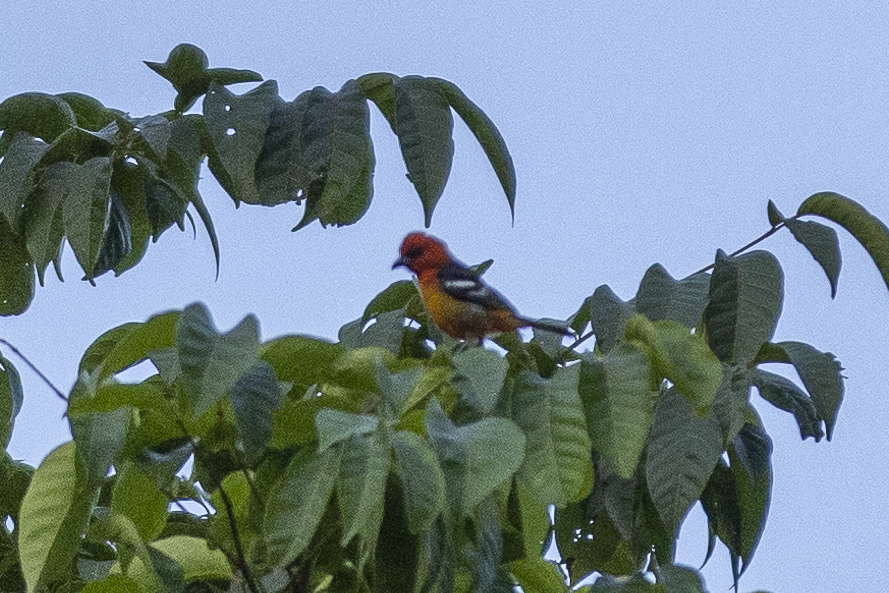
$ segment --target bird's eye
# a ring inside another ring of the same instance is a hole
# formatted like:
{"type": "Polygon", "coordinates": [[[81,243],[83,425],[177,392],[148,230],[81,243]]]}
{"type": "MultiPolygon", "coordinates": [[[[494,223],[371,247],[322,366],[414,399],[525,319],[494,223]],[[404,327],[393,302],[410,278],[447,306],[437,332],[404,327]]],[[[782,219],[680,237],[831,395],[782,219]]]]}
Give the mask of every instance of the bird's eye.
{"type": "Polygon", "coordinates": [[[414,247],[409,249],[405,252],[404,256],[411,259],[415,259],[421,255],[423,251],[422,247],[414,247]]]}

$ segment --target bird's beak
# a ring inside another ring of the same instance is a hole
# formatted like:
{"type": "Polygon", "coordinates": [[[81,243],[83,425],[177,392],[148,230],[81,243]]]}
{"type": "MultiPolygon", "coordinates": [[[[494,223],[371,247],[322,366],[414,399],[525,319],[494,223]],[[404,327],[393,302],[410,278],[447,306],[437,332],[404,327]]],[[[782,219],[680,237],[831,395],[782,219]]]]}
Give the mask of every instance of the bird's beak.
{"type": "Polygon", "coordinates": [[[393,263],[392,268],[393,270],[398,267],[408,267],[408,263],[407,259],[403,257],[400,257],[393,263]]]}

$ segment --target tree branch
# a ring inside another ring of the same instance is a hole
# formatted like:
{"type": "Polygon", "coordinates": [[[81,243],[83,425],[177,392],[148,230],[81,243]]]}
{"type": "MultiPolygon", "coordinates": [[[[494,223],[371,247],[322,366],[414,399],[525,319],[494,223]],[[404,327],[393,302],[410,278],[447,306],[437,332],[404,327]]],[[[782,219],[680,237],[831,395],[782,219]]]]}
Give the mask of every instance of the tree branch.
{"type": "Polygon", "coordinates": [[[68,397],[60,390],[26,357],[14,346],[5,339],[0,338],[0,343],[6,346],[32,369],[31,370],[37,374],[39,378],[43,380],[59,398],[68,403],[68,397]]]}

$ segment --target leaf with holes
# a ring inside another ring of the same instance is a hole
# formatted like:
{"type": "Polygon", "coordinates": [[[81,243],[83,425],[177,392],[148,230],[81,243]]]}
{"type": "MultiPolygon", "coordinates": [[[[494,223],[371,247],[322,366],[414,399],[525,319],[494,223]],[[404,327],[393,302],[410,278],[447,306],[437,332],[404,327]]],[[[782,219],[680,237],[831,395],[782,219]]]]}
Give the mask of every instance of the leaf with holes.
{"type": "Polygon", "coordinates": [[[254,166],[254,180],[258,195],[258,204],[271,206],[292,201],[299,203],[306,196],[312,177],[312,172],[303,158],[302,136],[305,116],[311,91],[300,94],[293,102],[279,101],[273,105],[261,149],[254,166]]]}

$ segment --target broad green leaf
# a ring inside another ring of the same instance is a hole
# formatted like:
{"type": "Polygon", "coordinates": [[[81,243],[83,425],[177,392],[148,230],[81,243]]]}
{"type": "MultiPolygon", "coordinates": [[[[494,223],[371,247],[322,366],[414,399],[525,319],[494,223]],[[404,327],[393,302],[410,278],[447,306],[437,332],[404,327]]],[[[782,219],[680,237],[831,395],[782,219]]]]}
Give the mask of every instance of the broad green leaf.
{"type": "Polygon", "coordinates": [[[146,206],[144,166],[124,162],[113,163],[112,170],[111,189],[115,192],[127,213],[130,225],[130,240],[132,247],[129,252],[115,267],[115,275],[119,275],[137,264],[142,258],[147,250],[148,243],[152,233],[152,227],[146,206]]]}
{"type": "Polygon", "coordinates": [[[340,543],[345,547],[357,534],[361,539],[360,546],[365,550],[361,555],[363,560],[373,550],[383,517],[385,488],[390,465],[390,447],[379,431],[368,435],[356,435],[343,442],[341,462],[337,479],[337,497],[345,531],[340,543]]]}
{"type": "Polygon", "coordinates": [[[816,261],[822,268],[826,274],[831,287],[831,297],[835,298],[841,265],[841,258],[837,234],[832,228],[818,223],[793,219],[788,219],[783,222],[791,232],[796,240],[805,246],[816,261]]]}
{"type": "Polygon", "coordinates": [[[25,311],[29,306],[33,298],[35,289],[35,278],[34,269],[24,240],[12,231],[6,219],[0,219],[0,316],[18,315],[25,311]]]}
{"type": "Polygon", "coordinates": [[[513,218],[516,187],[516,176],[512,158],[508,151],[505,141],[491,119],[455,85],[448,81],[436,78],[429,78],[439,84],[443,94],[451,108],[461,117],[479,142],[494,170],[506,195],[513,218]]]}
{"type": "Polygon", "coordinates": [[[130,577],[119,574],[110,574],[101,580],[97,581],[88,582],[82,590],[82,593],[142,593],[138,583],[130,577]]]}
{"type": "Polygon", "coordinates": [[[98,372],[98,377],[102,379],[118,373],[148,358],[148,354],[152,351],[174,346],[176,324],[181,314],[174,311],[154,315],[143,323],[128,323],[105,332],[88,347],[80,362],[79,372],[98,372]]]}
{"type": "Polygon", "coordinates": [[[782,307],[783,295],[783,273],[774,255],[765,251],[755,251],[736,257],[729,257],[719,249],[710,283],[708,304],[704,313],[704,319],[709,347],[721,361],[731,364],[749,362],[755,357],[763,343],[772,337],[782,307]]]}
{"type": "Polygon", "coordinates": [[[172,128],[170,120],[162,115],[153,115],[147,117],[141,118],[133,122],[135,132],[139,133],[160,161],[166,160],[169,143],[172,135],[172,128]]]}
{"type": "Polygon", "coordinates": [[[523,461],[525,446],[525,435],[514,423],[504,418],[487,418],[476,422],[458,427],[456,431],[457,440],[465,451],[465,480],[463,486],[463,514],[471,514],[478,504],[496,488],[518,471],[523,461]]]}
{"type": "Polygon", "coordinates": [[[106,157],[96,157],[77,167],[69,178],[67,197],[62,204],[63,223],[68,241],[87,277],[91,278],[98,259],[110,213],[110,197],[111,161],[106,157]]]}
{"type": "Polygon", "coordinates": [[[151,543],[152,548],[171,558],[182,567],[183,577],[186,582],[211,579],[227,579],[232,577],[232,570],[224,554],[220,551],[209,547],[206,539],[182,535],[178,535],[159,540],[151,543]]]}
{"type": "Polygon", "coordinates": [[[371,73],[360,76],[357,80],[358,85],[366,98],[374,102],[386,119],[394,133],[395,129],[395,99],[393,83],[400,78],[393,74],[381,72],[382,73],[371,73]]]}
{"type": "Polygon", "coordinates": [[[0,156],[4,156],[9,144],[18,132],[24,132],[50,143],[67,130],[76,125],[76,117],[70,106],[62,99],[56,96],[37,92],[29,92],[12,96],[0,103],[0,128],[3,132],[3,138],[0,142],[0,156]]]}
{"type": "Polygon", "coordinates": [[[739,433],[728,451],[732,474],[735,480],[741,517],[740,528],[740,550],[738,554],[742,562],[740,576],[749,565],[764,529],[769,507],[772,481],[771,462],[771,441],[762,429],[748,424],[739,433]]]}
{"type": "Polygon", "coordinates": [[[733,555],[739,555],[742,549],[741,540],[741,528],[742,518],[737,487],[734,474],[724,460],[720,458],[700,499],[704,510],[708,517],[710,533],[719,537],[733,555]]]}
{"type": "Polygon", "coordinates": [[[30,592],[71,578],[72,562],[80,546],[81,536],[86,528],[92,506],[99,490],[86,488],[86,476],[78,467],[74,442],[68,442],[53,450],[43,461],[35,472],[21,505],[18,544],[22,570],[30,592]]]}
{"type": "MultiPolygon", "coordinates": [[[[123,406],[108,412],[89,415],[70,416],[69,420],[74,441],[77,445],[77,453],[83,464],[89,484],[97,485],[104,479],[111,465],[115,464],[126,440],[127,428],[132,413],[130,406],[123,406]]],[[[99,389],[95,376],[82,372],[69,397],[69,405],[77,405],[82,400],[95,400],[99,389]]]]}
{"type": "Polygon", "coordinates": [[[237,544],[235,540],[235,533],[232,529],[232,524],[236,525],[238,540],[242,549],[247,550],[261,544],[260,521],[256,521],[255,509],[256,499],[252,497],[251,487],[256,488],[256,474],[249,481],[246,472],[233,472],[226,476],[209,499],[217,513],[209,518],[209,530],[207,540],[213,542],[214,546],[227,551],[229,555],[233,553],[237,554],[237,544]],[[254,507],[254,514],[251,518],[251,502],[254,507]]]}
{"type": "Polygon", "coordinates": [[[870,255],[880,272],[888,288],[889,286],[889,231],[885,224],[871,214],[862,206],[853,200],[832,192],[824,192],[814,194],[808,198],[800,205],[797,215],[815,215],[827,219],[840,225],[854,236],[870,255]]]}
{"type": "Polygon", "coordinates": [[[341,449],[334,447],[317,454],[297,456],[288,466],[278,487],[267,502],[264,521],[264,531],[270,556],[280,565],[286,565],[293,561],[307,546],[325,510],[336,480],[342,456],[341,449]]]}
{"type": "Polygon", "coordinates": [[[176,324],[176,341],[182,373],[180,384],[194,407],[194,417],[199,418],[255,363],[258,344],[258,323],[253,315],[248,316],[226,335],[217,333],[204,304],[191,304],[181,313],[176,324]]]}
{"type": "Polygon", "coordinates": [[[9,137],[14,137],[0,164],[0,212],[14,230],[19,228],[19,218],[22,213],[22,206],[34,190],[35,172],[34,168],[48,148],[50,146],[26,134],[13,135],[9,137]]]}
{"type": "Polygon", "coordinates": [[[697,325],[706,306],[710,279],[708,274],[697,274],[678,281],[671,277],[661,264],[655,264],[646,271],[635,298],[636,311],[652,321],[671,320],[691,328],[697,325]]]}
{"type": "Polygon", "coordinates": [[[102,414],[114,411],[124,407],[131,406],[144,411],[153,411],[166,415],[175,413],[173,405],[165,396],[165,389],[161,381],[149,379],[141,383],[135,384],[126,384],[113,381],[105,381],[98,385],[94,397],[74,397],[69,403],[67,414],[70,418],[79,418],[96,414],[102,414]]]}
{"type": "Polygon", "coordinates": [[[392,437],[391,441],[396,457],[396,467],[404,491],[405,511],[411,532],[416,535],[426,532],[444,509],[446,501],[444,476],[439,466],[435,454],[425,439],[410,431],[398,431],[392,437]]]}
{"type": "Polygon", "coordinates": [[[143,179],[144,187],[145,207],[152,230],[152,240],[156,241],[164,231],[175,223],[180,229],[185,230],[183,221],[188,203],[188,199],[169,181],[151,174],[146,174],[143,179]]]}
{"type": "MultiPolygon", "coordinates": [[[[480,505],[476,526],[477,554],[475,565],[474,587],[476,591],[492,591],[503,590],[503,586],[498,581],[502,580],[501,569],[503,554],[503,540],[497,505],[489,496],[480,505]]],[[[509,588],[513,583],[509,582],[505,588],[509,588]]]]}
{"type": "Polygon", "coordinates": [[[378,427],[379,419],[375,416],[364,414],[356,414],[328,408],[324,408],[317,413],[315,420],[318,433],[318,451],[323,452],[333,445],[354,435],[361,435],[375,431],[378,427]]]}
{"type": "Polygon", "coordinates": [[[36,268],[39,281],[43,285],[45,269],[51,261],[58,259],[62,248],[65,234],[63,219],[63,206],[69,195],[71,185],[77,174],[77,165],[69,162],[52,164],[43,173],[40,183],[32,194],[24,210],[24,227],[27,240],[27,247],[36,268]]]}
{"type": "Polygon", "coordinates": [[[410,395],[419,382],[424,371],[423,367],[417,366],[398,373],[390,373],[381,359],[376,359],[375,365],[377,385],[384,399],[383,418],[389,421],[398,421],[406,409],[405,405],[410,395]]]}
{"type": "Polygon", "coordinates": [[[814,403],[808,395],[794,383],[785,377],[758,368],[753,371],[752,384],[756,387],[763,398],[778,408],[793,414],[799,427],[802,440],[811,437],[818,443],[825,434],[821,427],[821,419],[816,410],[814,403]]]}
{"type": "Polygon", "coordinates": [[[696,414],[687,400],[676,389],[670,388],[660,397],[655,409],[655,416],[648,445],[646,465],[646,474],[649,491],[660,516],[670,533],[675,533],[689,508],[701,495],[723,449],[722,433],[714,418],[710,416],[702,418],[696,414]]]}
{"type": "Polygon", "coordinates": [[[283,396],[273,369],[270,364],[264,361],[258,361],[244,372],[231,388],[230,393],[231,401],[235,416],[235,422],[242,443],[247,464],[253,468],[265,452],[272,436],[272,413],[280,407],[283,396]]]}
{"type": "Polygon", "coordinates": [[[450,172],[454,149],[452,134],[453,128],[453,118],[448,100],[444,93],[444,86],[437,81],[419,76],[407,76],[393,81],[394,101],[394,129],[399,141],[403,158],[408,171],[408,178],[414,186],[422,201],[425,215],[425,227],[429,227],[434,209],[442,194],[450,172]]]}
{"type": "Polygon", "coordinates": [[[361,319],[362,325],[384,313],[395,311],[411,309],[408,305],[415,304],[414,312],[418,312],[423,307],[419,303],[419,295],[415,283],[410,280],[401,280],[393,283],[373,298],[366,308],[361,319]]]}
{"type": "Polygon", "coordinates": [[[564,583],[564,577],[558,565],[554,562],[545,560],[539,556],[530,556],[511,563],[509,569],[523,591],[527,593],[564,593],[567,589],[564,583]]]}
{"type": "Polygon", "coordinates": [[[344,352],[342,345],[328,342],[318,338],[298,335],[288,335],[263,343],[259,348],[259,357],[272,365],[279,380],[292,383],[295,392],[301,394],[312,385],[326,380],[332,375],[334,363],[344,352]]]}
{"type": "Polygon", "coordinates": [[[793,364],[813,402],[818,415],[825,423],[827,439],[831,440],[838,410],[843,398],[844,390],[842,367],[833,354],[821,352],[809,345],[801,342],[788,341],[775,344],[770,344],[762,349],[770,355],[778,354],[773,358],[766,358],[761,361],[785,362],[793,364]]]}
{"type": "Polygon", "coordinates": [[[269,115],[269,122],[261,149],[255,164],[254,177],[259,204],[271,206],[291,201],[301,203],[302,199],[308,197],[309,186],[315,176],[304,157],[302,137],[305,123],[305,118],[311,92],[307,91],[301,94],[292,102],[279,101],[273,107],[269,115]]]}
{"type": "Polygon", "coordinates": [[[223,184],[237,205],[241,201],[253,204],[261,203],[254,182],[254,171],[256,162],[262,149],[272,111],[279,99],[276,81],[267,81],[240,96],[216,84],[211,85],[204,100],[203,111],[206,123],[215,151],[210,154],[209,164],[214,173],[221,168],[227,175],[216,177],[221,180],[231,180],[231,185],[223,184]]]}
{"type": "Polygon", "coordinates": [[[132,228],[128,214],[123,203],[115,190],[111,187],[109,192],[110,200],[108,217],[96,263],[92,271],[92,276],[96,277],[108,271],[116,268],[126,257],[132,249],[132,228]]]}
{"type": "Polygon", "coordinates": [[[633,474],[644,446],[654,415],[654,407],[658,394],[657,386],[652,384],[650,363],[647,356],[641,351],[627,343],[622,343],[600,358],[591,353],[582,357],[578,389],[585,411],[588,430],[594,449],[598,451],[613,470],[623,477],[629,477],[633,474]]]}
{"type": "Polygon", "coordinates": [[[0,354],[0,444],[5,451],[9,441],[14,425],[14,421],[20,410],[23,402],[23,392],[20,377],[16,368],[7,358],[0,354]]]}
{"type": "Polygon", "coordinates": [[[356,82],[350,79],[335,95],[322,87],[314,88],[308,97],[301,140],[303,149],[303,160],[312,173],[306,196],[307,202],[303,218],[293,230],[298,230],[317,218],[323,226],[330,224],[340,226],[355,223],[369,207],[372,191],[372,175],[374,167],[374,157],[369,135],[369,116],[367,104],[356,82]]]}
{"type": "Polygon", "coordinates": [[[453,385],[466,401],[472,405],[483,415],[488,415],[493,409],[497,402],[509,366],[506,359],[492,351],[482,348],[471,348],[457,354],[453,357],[452,362],[456,370],[457,374],[452,381],[453,385]]]}
{"type": "Polygon", "coordinates": [[[374,556],[375,570],[375,584],[377,591],[406,592],[413,591],[419,575],[418,567],[420,558],[419,538],[411,532],[405,508],[403,493],[397,480],[389,479],[386,484],[385,499],[385,511],[374,556]]]}
{"type": "Polygon", "coordinates": [[[687,327],[675,321],[658,321],[653,323],[637,313],[627,321],[625,330],[626,338],[646,352],[656,373],[672,382],[694,407],[699,415],[704,415],[712,405],[717,391],[723,379],[722,366],[700,335],[690,334],[687,327]]]}
{"type": "Polygon", "coordinates": [[[561,368],[549,379],[543,379],[529,372],[523,372],[516,379],[513,394],[513,419],[526,435],[525,457],[520,472],[523,482],[528,485],[541,504],[555,504],[558,508],[587,496],[591,487],[592,473],[591,445],[583,409],[578,392],[578,366],[568,368],[561,368]]]}
{"type": "Polygon", "coordinates": [[[183,43],[173,48],[164,63],[144,61],[147,66],[161,76],[170,81],[178,93],[174,103],[176,111],[182,113],[188,110],[201,95],[205,94],[213,82],[222,85],[261,81],[262,77],[257,73],[247,70],[238,70],[227,68],[208,69],[209,61],[203,50],[191,44],[183,43]]]}
{"type": "Polygon", "coordinates": [[[603,354],[611,350],[622,336],[625,321],[635,313],[633,302],[623,302],[606,284],[597,288],[593,295],[587,299],[586,304],[589,310],[589,319],[596,337],[596,346],[603,354]]]}
{"type": "Polygon", "coordinates": [[[735,366],[723,365],[723,380],[716,394],[713,406],[708,414],[716,419],[722,431],[725,444],[730,442],[741,428],[746,420],[746,414],[749,407],[749,395],[752,382],[752,371],[745,365],[739,365],[735,366]]]}
{"type": "Polygon", "coordinates": [[[699,573],[693,569],[684,566],[672,564],[659,565],[655,570],[659,583],[663,583],[666,593],[706,593],[706,591],[703,580],[699,573]]]}
{"type": "Polygon", "coordinates": [[[36,167],[43,168],[59,162],[68,162],[85,163],[94,158],[110,158],[115,147],[114,138],[107,137],[99,132],[92,132],[78,127],[74,127],[61,134],[49,147],[44,153],[36,167]]]}
{"type": "Polygon", "coordinates": [[[167,507],[170,502],[165,494],[159,491],[154,481],[150,479],[139,467],[130,462],[124,462],[118,469],[111,502],[111,510],[118,512],[128,517],[133,523],[143,541],[152,541],[160,535],[167,520],[167,507]]]}
{"type": "Polygon", "coordinates": [[[114,121],[117,116],[122,114],[116,110],[110,109],[106,107],[98,100],[90,96],[76,92],[66,92],[55,96],[65,101],[71,108],[75,115],[77,126],[91,131],[98,131],[114,121]]]}

